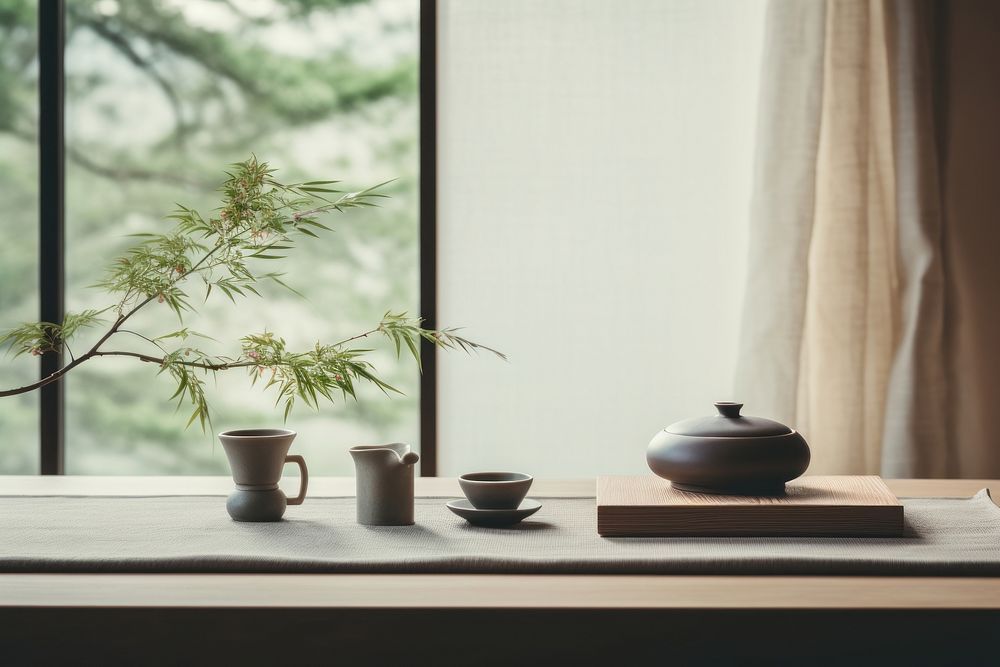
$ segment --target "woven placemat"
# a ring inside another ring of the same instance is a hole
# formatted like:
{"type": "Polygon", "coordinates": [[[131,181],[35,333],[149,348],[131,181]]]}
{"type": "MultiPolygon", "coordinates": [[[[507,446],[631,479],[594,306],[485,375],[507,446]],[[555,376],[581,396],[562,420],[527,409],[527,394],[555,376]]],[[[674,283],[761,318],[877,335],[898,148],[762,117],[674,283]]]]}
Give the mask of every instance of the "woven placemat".
{"type": "Polygon", "coordinates": [[[549,498],[531,519],[508,529],[474,528],[443,507],[446,499],[418,498],[414,527],[367,527],[356,524],[354,498],[310,498],[301,507],[290,507],[283,522],[264,524],[238,523],[229,519],[221,497],[0,497],[0,572],[174,572],[537,573],[577,573],[939,575],[1000,576],[1000,512],[984,489],[971,499],[904,499],[907,532],[900,538],[601,538],[596,531],[596,506],[593,498],[549,498]]]}

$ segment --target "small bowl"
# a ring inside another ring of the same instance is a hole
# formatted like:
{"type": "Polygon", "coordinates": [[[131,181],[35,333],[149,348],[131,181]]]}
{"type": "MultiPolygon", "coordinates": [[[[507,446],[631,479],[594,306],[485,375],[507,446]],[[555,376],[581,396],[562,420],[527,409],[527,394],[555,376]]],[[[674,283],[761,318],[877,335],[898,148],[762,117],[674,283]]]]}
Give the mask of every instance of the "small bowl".
{"type": "Polygon", "coordinates": [[[533,477],[524,473],[510,472],[478,472],[461,475],[459,479],[460,486],[471,504],[478,509],[517,509],[525,497],[533,481],[533,477]]]}

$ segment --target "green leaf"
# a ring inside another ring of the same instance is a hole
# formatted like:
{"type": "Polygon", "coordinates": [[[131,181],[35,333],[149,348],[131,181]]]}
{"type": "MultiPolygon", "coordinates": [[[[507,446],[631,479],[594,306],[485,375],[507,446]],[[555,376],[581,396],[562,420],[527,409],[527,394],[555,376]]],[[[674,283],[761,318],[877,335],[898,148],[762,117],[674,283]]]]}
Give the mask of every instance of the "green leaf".
{"type": "Polygon", "coordinates": [[[302,218],[299,222],[300,225],[306,225],[316,227],[332,233],[333,229],[317,221],[307,218],[302,218]]]}
{"type": "Polygon", "coordinates": [[[408,336],[403,338],[417,364],[420,371],[422,372],[422,362],[420,354],[412,338],[408,336]]]}
{"type": "Polygon", "coordinates": [[[309,192],[337,193],[342,192],[339,190],[331,189],[327,188],[312,186],[301,186],[297,188],[302,191],[309,192]]]}

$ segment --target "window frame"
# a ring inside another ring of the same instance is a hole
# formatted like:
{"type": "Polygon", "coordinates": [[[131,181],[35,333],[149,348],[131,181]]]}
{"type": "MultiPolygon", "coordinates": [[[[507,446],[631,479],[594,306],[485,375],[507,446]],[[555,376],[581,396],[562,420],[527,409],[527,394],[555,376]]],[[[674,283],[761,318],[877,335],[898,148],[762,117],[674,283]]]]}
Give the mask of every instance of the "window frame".
{"type": "MultiPolygon", "coordinates": [[[[65,312],[65,223],[64,84],[65,0],[38,1],[39,119],[38,144],[39,166],[39,318],[41,322],[62,322],[65,312]]],[[[40,471],[42,475],[64,474],[65,462],[64,425],[65,421],[64,382],[60,380],[41,387],[39,409],[40,471]]],[[[64,355],[60,349],[40,356],[40,380],[64,367],[64,355]]]]}

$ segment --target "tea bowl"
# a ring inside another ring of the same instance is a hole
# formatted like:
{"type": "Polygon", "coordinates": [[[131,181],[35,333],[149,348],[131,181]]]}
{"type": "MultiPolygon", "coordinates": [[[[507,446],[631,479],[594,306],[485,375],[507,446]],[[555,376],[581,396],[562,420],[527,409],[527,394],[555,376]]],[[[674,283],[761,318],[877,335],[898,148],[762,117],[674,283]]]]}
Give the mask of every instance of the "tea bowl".
{"type": "Polygon", "coordinates": [[[471,504],[478,509],[517,509],[525,497],[533,481],[533,477],[524,473],[512,472],[477,472],[464,474],[459,477],[459,484],[471,504]]]}

